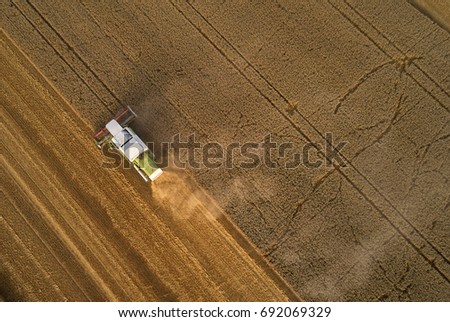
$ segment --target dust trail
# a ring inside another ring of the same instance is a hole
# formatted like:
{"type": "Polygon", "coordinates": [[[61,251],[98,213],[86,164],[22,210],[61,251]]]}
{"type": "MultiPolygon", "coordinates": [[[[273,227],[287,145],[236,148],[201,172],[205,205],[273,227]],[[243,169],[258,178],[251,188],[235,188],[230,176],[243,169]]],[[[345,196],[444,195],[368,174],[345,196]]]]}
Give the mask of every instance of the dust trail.
{"type": "Polygon", "coordinates": [[[164,169],[164,173],[152,184],[152,196],[159,206],[170,209],[173,215],[180,219],[188,219],[193,216],[202,213],[214,220],[218,219],[223,215],[223,211],[216,203],[189,175],[186,171],[176,170],[172,168],[164,169]]]}

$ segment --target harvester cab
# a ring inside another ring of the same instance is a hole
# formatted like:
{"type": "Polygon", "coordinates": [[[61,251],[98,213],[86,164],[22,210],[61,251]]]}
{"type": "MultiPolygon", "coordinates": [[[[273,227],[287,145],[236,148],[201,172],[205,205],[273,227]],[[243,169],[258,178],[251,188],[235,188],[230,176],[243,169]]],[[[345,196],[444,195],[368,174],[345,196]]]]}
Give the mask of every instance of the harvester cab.
{"type": "Polygon", "coordinates": [[[146,181],[150,180],[153,181],[161,175],[163,171],[155,164],[152,153],[147,146],[139,137],[128,125],[135,119],[136,115],[131,109],[130,107],[125,107],[110,121],[106,125],[106,126],[94,134],[94,138],[98,147],[101,148],[106,144],[120,152],[134,167],[143,178],[146,181]]]}

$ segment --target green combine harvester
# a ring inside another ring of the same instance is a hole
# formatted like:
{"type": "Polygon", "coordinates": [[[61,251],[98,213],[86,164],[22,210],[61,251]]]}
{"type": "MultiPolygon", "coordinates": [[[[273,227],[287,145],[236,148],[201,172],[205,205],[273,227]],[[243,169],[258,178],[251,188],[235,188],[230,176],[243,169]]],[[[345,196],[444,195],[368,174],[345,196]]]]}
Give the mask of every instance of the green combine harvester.
{"type": "Polygon", "coordinates": [[[135,119],[136,115],[128,106],[118,113],[116,117],[107,123],[106,126],[94,134],[94,138],[98,147],[101,148],[106,144],[119,151],[134,167],[146,182],[147,180],[154,181],[164,172],[156,165],[152,154],[148,147],[128,125],[135,119]]]}

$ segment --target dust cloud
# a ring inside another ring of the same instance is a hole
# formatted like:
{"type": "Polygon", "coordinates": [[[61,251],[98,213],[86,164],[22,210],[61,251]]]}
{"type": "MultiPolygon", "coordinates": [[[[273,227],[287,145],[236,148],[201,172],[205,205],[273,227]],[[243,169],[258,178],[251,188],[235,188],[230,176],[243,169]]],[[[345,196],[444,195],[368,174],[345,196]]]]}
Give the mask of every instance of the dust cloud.
{"type": "Polygon", "coordinates": [[[223,211],[209,195],[200,187],[196,183],[185,171],[168,168],[164,169],[164,173],[152,184],[152,197],[161,207],[169,209],[174,216],[181,219],[188,219],[193,216],[204,215],[213,220],[217,219],[223,216],[223,211]]]}

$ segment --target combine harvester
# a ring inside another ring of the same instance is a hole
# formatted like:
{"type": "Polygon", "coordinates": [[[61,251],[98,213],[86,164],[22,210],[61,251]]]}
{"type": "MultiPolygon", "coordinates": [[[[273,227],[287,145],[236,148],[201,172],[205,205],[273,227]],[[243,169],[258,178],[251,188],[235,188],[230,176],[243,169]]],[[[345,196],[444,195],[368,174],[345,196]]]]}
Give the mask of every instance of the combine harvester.
{"type": "Polygon", "coordinates": [[[156,180],[163,172],[155,163],[152,153],[147,146],[128,125],[135,119],[136,115],[131,109],[130,107],[126,107],[118,113],[116,117],[107,123],[106,126],[94,134],[95,141],[98,147],[101,148],[106,144],[120,152],[134,167],[146,182],[149,178],[152,181],[156,180]]]}

